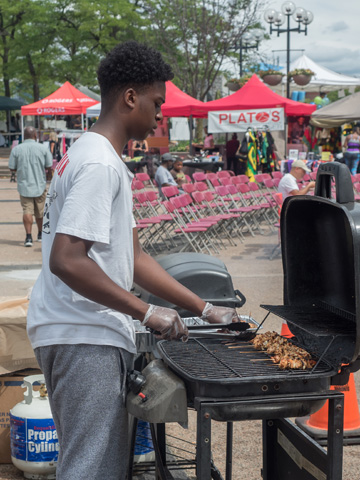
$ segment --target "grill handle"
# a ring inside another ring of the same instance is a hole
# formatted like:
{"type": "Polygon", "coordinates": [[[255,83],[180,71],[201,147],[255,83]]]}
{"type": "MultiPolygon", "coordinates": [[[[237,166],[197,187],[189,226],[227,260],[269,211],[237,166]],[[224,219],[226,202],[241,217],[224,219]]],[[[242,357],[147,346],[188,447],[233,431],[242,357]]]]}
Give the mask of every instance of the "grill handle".
{"type": "Polygon", "coordinates": [[[320,165],[317,173],[315,191],[315,195],[318,196],[331,199],[331,182],[333,177],[335,178],[336,196],[336,202],[340,204],[350,203],[354,203],[354,192],[349,168],[344,164],[337,162],[332,162],[330,163],[320,165]]]}
{"type": "Polygon", "coordinates": [[[238,297],[240,301],[238,302],[241,303],[237,306],[242,307],[246,302],[246,298],[239,290],[235,290],[234,292],[237,297],[238,297]]]}

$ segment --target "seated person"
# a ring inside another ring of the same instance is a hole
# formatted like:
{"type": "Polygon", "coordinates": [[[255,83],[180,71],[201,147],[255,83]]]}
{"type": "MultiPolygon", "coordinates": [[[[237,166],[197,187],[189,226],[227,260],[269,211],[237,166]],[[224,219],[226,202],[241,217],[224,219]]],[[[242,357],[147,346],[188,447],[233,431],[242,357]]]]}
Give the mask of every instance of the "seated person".
{"type": "Polygon", "coordinates": [[[162,187],[169,186],[178,186],[172,175],[169,170],[171,167],[174,159],[170,153],[164,153],[161,158],[161,164],[158,168],[155,174],[155,180],[158,186],[160,196],[164,199],[166,199],[162,192],[162,187]]]}
{"type": "Polygon", "coordinates": [[[300,195],[305,195],[316,186],[314,181],[309,182],[305,187],[300,190],[297,181],[301,181],[305,174],[311,171],[306,165],[304,161],[300,160],[297,160],[292,163],[290,173],[285,174],[281,179],[279,183],[278,190],[279,193],[282,193],[283,200],[289,196],[300,195]]]}
{"type": "Polygon", "coordinates": [[[183,164],[182,160],[178,159],[176,159],[173,164],[173,168],[170,171],[170,172],[178,186],[181,187],[184,183],[188,183],[186,179],[185,174],[182,169],[183,168],[183,164]]]}

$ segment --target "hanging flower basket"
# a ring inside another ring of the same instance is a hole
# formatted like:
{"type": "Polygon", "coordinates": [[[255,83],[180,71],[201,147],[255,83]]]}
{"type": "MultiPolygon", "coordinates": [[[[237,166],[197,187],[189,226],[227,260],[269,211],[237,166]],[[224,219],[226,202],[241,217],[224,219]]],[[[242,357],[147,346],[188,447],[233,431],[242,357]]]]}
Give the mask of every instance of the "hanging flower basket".
{"type": "Polygon", "coordinates": [[[261,70],[257,73],[262,79],[265,83],[271,86],[275,86],[279,84],[281,82],[282,78],[284,75],[283,73],[277,70],[269,69],[265,70],[261,70]]]}
{"type": "Polygon", "coordinates": [[[251,77],[251,75],[244,75],[243,77],[237,78],[233,78],[229,80],[228,81],[226,85],[230,91],[236,91],[243,87],[251,77]]]}
{"type": "Polygon", "coordinates": [[[304,86],[308,84],[311,80],[311,79],[314,74],[315,73],[308,69],[296,69],[294,70],[289,72],[288,75],[289,79],[293,79],[293,80],[296,84],[300,86],[304,86]]]}
{"type": "Polygon", "coordinates": [[[310,83],[312,76],[308,75],[296,75],[292,77],[295,83],[300,86],[304,86],[310,83]]]}
{"type": "Polygon", "coordinates": [[[232,91],[236,91],[240,89],[240,84],[237,82],[228,81],[226,85],[229,90],[232,91]]]}
{"type": "Polygon", "coordinates": [[[265,83],[271,86],[275,86],[279,84],[282,80],[282,78],[283,76],[279,74],[267,74],[269,75],[264,75],[262,78],[265,83]]]}

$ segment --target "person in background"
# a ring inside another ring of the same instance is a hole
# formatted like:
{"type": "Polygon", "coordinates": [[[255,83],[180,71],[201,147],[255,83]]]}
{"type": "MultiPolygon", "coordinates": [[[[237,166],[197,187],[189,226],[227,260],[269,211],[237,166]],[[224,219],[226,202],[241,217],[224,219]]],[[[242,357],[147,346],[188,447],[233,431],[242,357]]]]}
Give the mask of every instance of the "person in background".
{"type": "Polygon", "coordinates": [[[49,146],[52,156],[53,160],[57,161],[56,162],[60,161],[61,157],[60,151],[59,140],[57,135],[56,132],[50,132],[49,137],[49,146]]]}
{"type": "MultiPolygon", "coordinates": [[[[53,160],[53,168],[56,163],[60,161],[61,157],[60,150],[59,140],[57,136],[56,132],[50,132],[49,137],[49,146],[50,150],[53,160]]],[[[47,181],[51,181],[53,174],[53,169],[49,169],[47,173],[47,181]]]]}
{"type": "Polygon", "coordinates": [[[52,156],[49,149],[36,141],[37,135],[35,128],[29,126],[24,129],[24,142],[18,145],[12,149],[9,160],[9,169],[13,172],[17,172],[17,188],[20,195],[20,199],[23,210],[23,222],[26,233],[26,238],[24,244],[25,247],[32,247],[33,243],[32,234],[33,215],[35,217],[38,229],[37,241],[42,242],[42,231],[43,215],[46,193],[46,173],[52,166],[52,156]]]}
{"type": "Polygon", "coordinates": [[[133,145],[134,153],[134,157],[143,156],[145,156],[146,152],[148,152],[149,148],[148,149],[148,144],[146,140],[142,140],[144,141],[134,141],[133,145]]]}
{"type": "Polygon", "coordinates": [[[345,162],[349,169],[350,169],[351,175],[355,175],[357,173],[357,169],[359,164],[360,144],[359,128],[355,127],[352,133],[348,135],[345,139],[344,146],[345,151],[344,156],[345,162]]]}
{"type": "Polygon", "coordinates": [[[82,129],[82,120],[80,115],[76,115],[71,118],[70,124],[70,128],[73,129],[82,129]]]}
{"type": "Polygon", "coordinates": [[[173,164],[173,168],[170,171],[175,181],[180,188],[184,183],[186,183],[187,182],[185,174],[182,169],[183,169],[183,164],[182,160],[178,159],[176,159],[173,164]]]}
{"type": "Polygon", "coordinates": [[[282,193],[282,197],[283,201],[290,196],[301,195],[305,195],[316,186],[314,181],[309,182],[305,187],[300,190],[297,182],[302,180],[305,174],[310,172],[310,169],[306,165],[304,161],[300,160],[297,160],[292,163],[290,173],[285,174],[281,179],[278,186],[278,192],[282,193]]]}
{"type": "Polygon", "coordinates": [[[305,124],[305,119],[302,115],[293,123],[292,123],[290,144],[291,143],[296,144],[301,144],[303,138],[306,125],[305,124]]]}
{"type": "Polygon", "coordinates": [[[161,164],[158,168],[155,174],[155,180],[158,186],[159,192],[162,199],[166,198],[162,191],[162,187],[171,186],[178,186],[172,175],[169,171],[175,159],[170,153],[164,153],[161,158],[161,164]]]}
{"type": "Polygon", "coordinates": [[[120,158],[125,144],[132,139],[141,141],[157,128],[157,122],[162,119],[161,106],[165,101],[166,83],[174,74],[158,52],[145,45],[131,41],[115,46],[101,62],[97,72],[102,102],[101,114],[95,125],[72,145],[57,167],[47,197],[44,216],[42,255],[42,269],[31,295],[27,318],[27,331],[45,380],[60,447],[56,476],[57,480],[117,480],[126,478],[129,448],[128,417],[125,404],[127,373],[132,370],[136,351],[134,318],[155,331],[157,338],[187,341],[188,331],[178,313],[173,309],[148,304],[130,292],[134,282],[153,294],[187,310],[211,323],[239,321],[235,309],[213,306],[176,281],[149,255],[142,250],[134,221],[131,184],[134,177],[120,158]]]}
{"type": "Polygon", "coordinates": [[[239,141],[237,138],[237,134],[233,133],[232,137],[226,144],[226,149],[227,169],[232,171],[236,174],[234,175],[238,175],[238,165],[239,161],[237,155],[236,155],[240,145],[239,141]]]}
{"type": "Polygon", "coordinates": [[[204,128],[205,136],[203,145],[203,149],[211,153],[213,152],[215,146],[214,143],[214,139],[212,134],[210,133],[208,133],[208,128],[206,125],[204,128]]]}

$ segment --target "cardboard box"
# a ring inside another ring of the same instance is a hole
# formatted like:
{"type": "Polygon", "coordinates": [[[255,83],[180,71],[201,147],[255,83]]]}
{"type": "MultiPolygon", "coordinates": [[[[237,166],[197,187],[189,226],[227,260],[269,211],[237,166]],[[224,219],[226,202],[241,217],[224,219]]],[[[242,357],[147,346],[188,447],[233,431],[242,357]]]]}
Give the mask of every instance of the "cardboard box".
{"type": "Polygon", "coordinates": [[[34,370],[32,369],[17,372],[10,375],[6,375],[0,376],[0,464],[6,464],[11,463],[10,438],[10,409],[23,400],[26,389],[21,387],[23,382],[23,378],[27,376],[41,374],[39,369],[34,370]]]}

